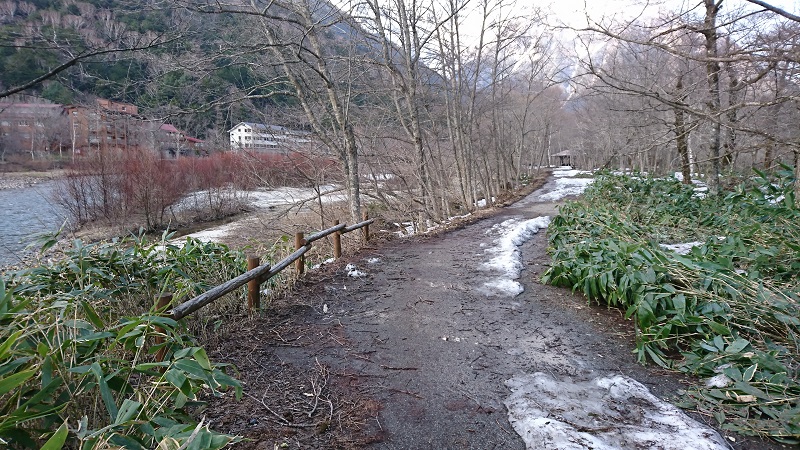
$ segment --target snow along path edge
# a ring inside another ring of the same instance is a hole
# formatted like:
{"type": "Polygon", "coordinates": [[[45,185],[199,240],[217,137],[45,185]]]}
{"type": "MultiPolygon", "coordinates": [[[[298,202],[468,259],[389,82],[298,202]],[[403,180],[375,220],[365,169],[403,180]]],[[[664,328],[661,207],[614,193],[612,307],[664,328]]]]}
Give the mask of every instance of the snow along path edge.
{"type": "Polygon", "coordinates": [[[731,448],[715,431],[691,418],[676,407],[657,398],[641,383],[620,374],[579,382],[566,378],[562,382],[550,375],[538,372],[513,378],[504,383],[513,392],[504,402],[509,412],[509,420],[516,431],[525,441],[527,449],[576,450],[590,448],[597,450],[630,449],[646,448],[660,450],[725,450],[731,448]]]}

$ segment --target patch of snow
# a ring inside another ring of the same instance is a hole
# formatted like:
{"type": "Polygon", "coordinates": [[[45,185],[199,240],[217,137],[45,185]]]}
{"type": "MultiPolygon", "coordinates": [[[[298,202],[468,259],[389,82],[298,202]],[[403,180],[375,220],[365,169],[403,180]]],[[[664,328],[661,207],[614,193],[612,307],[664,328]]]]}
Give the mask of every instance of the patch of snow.
{"type": "MultiPolygon", "coordinates": [[[[478,200],[475,205],[475,206],[479,208],[483,208],[487,206],[487,201],[484,197],[483,199],[478,200]]],[[[491,198],[492,203],[494,203],[496,200],[495,196],[491,198]]]]}
{"type": "Polygon", "coordinates": [[[368,265],[369,264],[377,264],[381,262],[380,258],[371,258],[367,260],[368,265]]]}
{"type": "Polygon", "coordinates": [[[205,242],[219,242],[221,238],[226,236],[235,228],[235,224],[228,224],[226,225],[201,231],[187,235],[174,242],[170,242],[178,245],[182,245],[181,240],[185,241],[186,236],[205,242]]]}
{"type": "Polygon", "coordinates": [[[694,247],[698,247],[704,245],[704,242],[696,241],[692,242],[673,244],[659,244],[660,247],[665,249],[670,250],[680,255],[685,255],[689,254],[694,247]]]}
{"type": "Polygon", "coordinates": [[[590,175],[593,173],[589,171],[578,170],[574,169],[570,166],[563,166],[557,168],[553,170],[552,175],[557,178],[568,177],[575,177],[579,175],[590,175]]]}
{"type": "Polygon", "coordinates": [[[523,292],[524,290],[523,286],[518,282],[513,279],[505,278],[499,278],[494,280],[484,283],[485,288],[494,293],[502,293],[511,297],[515,297],[523,292]]]}
{"type": "Polygon", "coordinates": [[[335,258],[328,258],[322,262],[311,267],[312,270],[315,270],[320,268],[325,265],[335,262],[335,258]]]}
{"type": "Polygon", "coordinates": [[[400,231],[397,231],[394,233],[401,237],[407,237],[412,236],[416,234],[416,227],[414,222],[402,222],[400,223],[394,223],[395,226],[401,229],[400,231]]]}
{"type": "Polygon", "coordinates": [[[648,174],[648,172],[643,172],[628,168],[625,168],[610,172],[614,175],[619,176],[630,176],[635,179],[641,179],[640,175],[646,177],[648,174]],[[636,174],[636,176],[633,175],[636,174]]]}
{"type": "Polygon", "coordinates": [[[391,180],[397,177],[396,176],[396,175],[391,173],[387,173],[385,174],[368,174],[367,173],[366,178],[373,181],[384,181],[391,180]]]}
{"type": "MultiPolygon", "coordinates": [[[[677,180],[683,183],[684,177],[682,173],[682,172],[674,172],[673,177],[677,180]]],[[[691,180],[692,184],[701,186],[705,186],[705,183],[700,179],[699,179],[692,177],[691,180]]],[[[699,175],[697,174],[691,174],[694,175],[699,175]]]]}
{"type": "Polygon", "coordinates": [[[345,268],[346,273],[347,271],[347,276],[357,278],[366,277],[367,273],[360,270],[356,266],[352,264],[348,264],[345,268]]]}
{"type": "Polygon", "coordinates": [[[520,294],[524,289],[521,284],[516,281],[519,277],[523,267],[519,247],[533,237],[539,230],[547,227],[550,222],[549,216],[545,216],[522,221],[518,219],[509,219],[493,226],[485,233],[489,235],[500,235],[494,241],[493,247],[486,249],[485,253],[493,255],[490,260],[481,265],[484,270],[499,272],[497,278],[483,284],[485,291],[490,294],[504,295],[514,297],[520,294]]]}
{"type": "Polygon", "coordinates": [[[689,417],[676,407],[657,398],[643,385],[633,379],[619,375],[598,378],[583,382],[576,382],[570,379],[560,381],[545,373],[535,373],[512,378],[505,383],[513,393],[504,402],[508,409],[510,421],[515,430],[525,441],[527,449],[575,450],[588,448],[602,450],[643,448],[666,450],[725,450],[729,448],[723,439],[713,430],[689,417]]]}
{"type": "MultiPolygon", "coordinates": [[[[317,192],[310,188],[281,187],[276,189],[252,191],[246,191],[252,205],[257,208],[266,209],[273,207],[285,205],[289,205],[305,201],[316,201],[317,192]]],[[[338,190],[338,187],[334,185],[324,185],[319,188],[323,203],[339,202],[346,198],[345,194],[334,192],[338,190]]]]}
{"type": "Polygon", "coordinates": [[[238,190],[231,187],[226,188],[224,187],[211,191],[207,190],[195,191],[187,194],[177,201],[171,208],[175,212],[187,211],[204,208],[208,207],[209,198],[213,199],[213,203],[224,203],[229,205],[232,203],[238,202],[246,204],[249,200],[248,195],[249,191],[238,190]]]}
{"type": "Polygon", "coordinates": [[[765,196],[769,203],[774,204],[778,204],[784,201],[785,200],[785,196],[784,195],[780,195],[780,196],[773,198],[770,196],[765,196]]]}
{"type": "Polygon", "coordinates": [[[707,379],[705,385],[710,388],[714,387],[717,388],[724,388],[729,386],[733,384],[733,380],[724,374],[719,374],[707,379]]]}
{"type": "Polygon", "coordinates": [[[595,180],[591,178],[569,178],[564,177],[555,179],[556,186],[553,191],[540,195],[539,199],[543,201],[558,201],[568,196],[579,195],[595,180]]]}

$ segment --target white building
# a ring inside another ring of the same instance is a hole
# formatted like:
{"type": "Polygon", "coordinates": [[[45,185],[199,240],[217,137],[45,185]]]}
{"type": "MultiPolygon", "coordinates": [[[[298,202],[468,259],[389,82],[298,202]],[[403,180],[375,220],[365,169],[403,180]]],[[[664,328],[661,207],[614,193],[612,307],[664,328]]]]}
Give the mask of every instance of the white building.
{"type": "Polygon", "coordinates": [[[240,122],[229,131],[231,149],[236,150],[252,150],[265,152],[268,151],[282,153],[295,150],[299,150],[304,147],[309,147],[312,142],[311,133],[303,131],[289,129],[281,126],[247,122],[240,122]]]}

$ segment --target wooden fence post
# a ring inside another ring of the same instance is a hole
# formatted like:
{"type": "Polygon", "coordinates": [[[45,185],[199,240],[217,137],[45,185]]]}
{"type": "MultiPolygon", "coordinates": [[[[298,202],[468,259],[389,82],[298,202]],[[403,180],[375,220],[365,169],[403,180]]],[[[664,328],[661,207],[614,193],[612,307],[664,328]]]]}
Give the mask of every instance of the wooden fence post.
{"type": "MultiPolygon", "coordinates": [[[[363,233],[364,241],[367,242],[369,241],[369,224],[366,224],[363,228],[363,233]]],[[[369,217],[368,212],[365,211],[363,214],[363,220],[366,221],[370,218],[369,217]]]]}
{"type": "MultiPolygon", "coordinates": [[[[342,253],[341,240],[341,235],[342,235],[341,231],[336,231],[333,235],[334,254],[334,258],[337,259],[341,258],[342,253]]],[[[334,225],[339,225],[339,220],[335,220],[334,225]]]]}
{"type": "MultiPolygon", "coordinates": [[[[297,232],[295,235],[295,249],[300,250],[305,244],[304,233],[302,232],[297,232]]],[[[304,256],[302,256],[296,260],[295,265],[296,272],[298,276],[302,275],[304,272],[304,256]]]]}
{"type": "MultiPolygon", "coordinates": [[[[260,309],[260,279],[256,278],[248,282],[248,311],[252,313],[260,309]]],[[[247,258],[247,272],[260,266],[260,259],[254,255],[247,258]]]]}
{"type": "MultiPolygon", "coordinates": [[[[169,292],[156,297],[156,314],[163,315],[172,300],[173,296],[169,292]]],[[[162,327],[156,326],[155,331],[157,335],[154,340],[156,346],[165,343],[164,337],[160,335],[166,332],[162,327]]],[[[166,345],[158,350],[155,357],[157,362],[162,362],[166,354],[166,345]]]]}

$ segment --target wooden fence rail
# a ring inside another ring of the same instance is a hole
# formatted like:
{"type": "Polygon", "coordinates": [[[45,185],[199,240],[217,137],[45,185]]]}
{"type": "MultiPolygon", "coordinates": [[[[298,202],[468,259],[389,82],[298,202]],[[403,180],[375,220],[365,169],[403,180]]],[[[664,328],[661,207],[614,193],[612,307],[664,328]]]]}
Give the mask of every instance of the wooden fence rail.
{"type": "Polygon", "coordinates": [[[369,239],[368,226],[373,223],[375,219],[368,219],[366,212],[363,221],[348,227],[346,224],[338,224],[304,238],[301,232],[296,235],[296,250],[274,266],[268,264],[258,265],[258,258],[248,258],[248,271],[185,302],[178,304],[169,311],[168,316],[175,320],[181,319],[214,301],[248,283],[248,306],[251,310],[258,309],[260,305],[259,291],[261,285],[293,263],[298,264],[298,274],[302,274],[303,257],[312,247],[312,243],[334,233],[334,253],[336,258],[341,257],[341,247],[339,239],[340,235],[363,228],[365,240],[369,239]]]}

